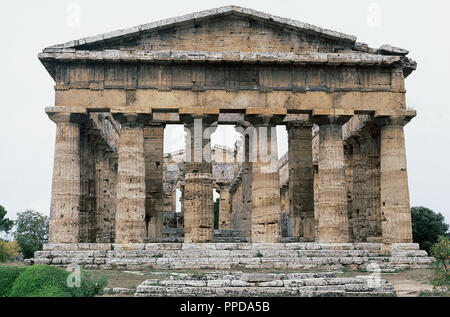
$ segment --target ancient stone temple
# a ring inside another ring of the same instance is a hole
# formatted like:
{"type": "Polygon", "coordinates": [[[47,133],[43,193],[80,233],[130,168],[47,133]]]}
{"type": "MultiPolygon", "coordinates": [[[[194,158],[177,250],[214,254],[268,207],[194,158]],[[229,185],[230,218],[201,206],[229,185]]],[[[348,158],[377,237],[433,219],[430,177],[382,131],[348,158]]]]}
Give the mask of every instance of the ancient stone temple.
{"type": "Polygon", "coordinates": [[[55,82],[55,105],[45,110],[57,126],[51,204],[49,245],[43,250],[119,250],[121,245],[132,245],[143,250],[184,249],[197,243],[215,245],[213,205],[213,189],[220,193],[219,230],[237,230],[248,245],[243,248],[275,244],[274,248],[290,250],[289,241],[305,249],[314,245],[319,249],[329,245],[376,250],[411,249],[419,255],[412,241],[405,144],[403,127],[417,114],[406,107],[404,79],[416,69],[416,63],[407,57],[408,51],[388,45],[376,49],[358,41],[352,36],[236,6],[227,6],[44,48],[39,58],[55,82]],[[211,151],[211,137],[218,125],[233,125],[243,138],[234,149],[219,151],[230,157],[218,168],[215,151],[211,151]],[[181,219],[184,244],[169,247],[164,244],[165,213],[174,212],[175,191],[178,187],[181,193],[181,219]],[[180,157],[163,155],[164,129],[169,124],[184,124],[186,148],[180,157]],[[276,129],[283,124],[288,132],[288,154],[278,161],[276,129]]]}

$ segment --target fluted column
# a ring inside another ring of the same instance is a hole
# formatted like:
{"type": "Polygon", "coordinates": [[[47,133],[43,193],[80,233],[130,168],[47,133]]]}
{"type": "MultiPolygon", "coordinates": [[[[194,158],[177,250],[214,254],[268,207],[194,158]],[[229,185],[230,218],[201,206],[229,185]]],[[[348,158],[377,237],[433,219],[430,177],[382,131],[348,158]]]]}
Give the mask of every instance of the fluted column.
{"type": "Polygon", "coordinates": [[[318,224],[316,241],[320,242],[335,243],[344,243],[349,241],[348,230],[347,195],[344,152],[342,134],[342,125],[350,119],[350,116],[338,115],[319,115],[312,117],[313,122],[320,126],[319,135],[318,194],[318,224]]]}
{"type": "Polygon", "coordinates": [[[292,234],[297,239],[302,238],[307,241],[314,241],[314,199],[313,176],[312,145],[312,123],[306,122],[293,122],[288,125],[288,137],[289,191],[289,199],[290,201],[289,212],[292,234]]]}
{"type": "Polygon", "coordinates": [[[386,117],[381,120],[380,126],[380,154],[381,186],[381,219],[382,241],[387,244],[394,243],[408,243],[412,242],[412,230],[408,183],[406,153],[403,127],[411,120],[411,117],[400,116],[396,117],[386,117]]]}
{"type": "Polygon", "coordinates": [[[250,239],[252,230],[252,162],[250,162],[249,154],[250,148],[250,134],[254,131],[253,127],[249,127],[248,123],[236,125],[235,130],[237,133],[241,134],[241,139],[236,143],[237,157],[238,162],[241,162],[241,167],[240,184],[234,188],[232,213],[235,217],[236,221],[232,221],[233,225],[232,228],[241,230],[242,237],[250,239]]]}
{"type": "Polygon", "coordinates": [[[251,154],[257,155],[251,165],[252,177],[251,175],[252,183],[252,243],[278,243],[281,239],[281,229],[280,225],[281,219],[280,193],[278,164],[277,138],[275,125],[269,123],[255,124],[255,131],[257,138],[250,145],[251,154]]]}
{"type": "Polygon", "coordinates": [[[347,191],[347,203],[348,221],[349,239],[350,243],[355,241],[355,236],[353,228],[354,228],[353,209],[353,196],[354,198],[353,189],[353,182],[354,172],[352,164],[353,151],[352,147],[348,142],[344,142],[344,146],[345,168],[346,181],[347,191]]]}
{"type": "Polygon", "coordinates": [[[106,225],[105,231],[107,235],[106,238],[106,242],[114,242],[115,238],[115,220],[117,207],[116,192],[117,174],[118,162],[117,153],[112,152],[108,151],[106,155],[107,180],[107,186],[106,205],[107,207],[106,212],[106,216],[108,220],[105,225],[106,225]]]}
{"type": "Polygon", "coordinates": [[[231,225],[230,220],[231,203],[230,202],[230,187],[226,185],[221,185],[220,188],[220,194],[219,215],[219,229],[223,230],[224,229],[231,229],[230,226],[231,225]]]}
{"type": "Polygon", "coordinates": [[[146,236],[151,241],[158,242],[162,241],[164,193],[163,188],[163,163],[164,130],[165,126],[162,124],[153,124],[151,125],[147,125],[144,129],[144,139],[146,186],[146,236]]]}
{"type": "Polygon", "coordinates": [[[380,178],[380,154],[379,131],[374,125],[369,124],[361,130],[362,140],[365,149],[364,154],[366,177],[366,182],[364,187],[365,191],[365,197],[366,207],[365,214],[366,238],[367,242],[381,242],[382,235],[381,226],[381,201],[380,178]]]}
{"type": "Polygon", "coordinates": [[[95,216],[96,220],[96,237],[95,241],[98,243],[102,243],[109,242],[109,233],[108,226],[109,218],[107,214],[108,186],[108,176],[107,176],[109,167],[108,163],[105,159],[107,148],[107,146],[103,144],[97,144],[96,147],[95,157],[96,177],[96,195],[97,193],[96,202],[95,216]]]}
{"type": "Polygon", "coordinates": [[[116,223],[116,243],[142,243],[145,238],[145,169],[144,142],[143,123],[139,120],[139,116],[134,114],[114,114],[114,118],[121,123],[118,163],[117,200],[116,223]]]}
{"type": "Polygon", "coordinates": [[[208,121],[197,118],[188,118],[185,126],[187,134],[186,137],[185,178],[184,193],[183,197],[184,201],[184,243],[205,243],[213,241],[214,224],[213,201],[213,185],[210,136],[214,129],[210,128],[208,121]]]}
{"type": "Polygon", "coordinates": [[[79,228],[80,196],[81,191],[80,186],[80,124],[82,117],[81,115],[66,113],[48,113],[50,119],[56,123],[56,135],[54,161],[52,185],[49,230],[49,243],[79,243],[79,228]]]}

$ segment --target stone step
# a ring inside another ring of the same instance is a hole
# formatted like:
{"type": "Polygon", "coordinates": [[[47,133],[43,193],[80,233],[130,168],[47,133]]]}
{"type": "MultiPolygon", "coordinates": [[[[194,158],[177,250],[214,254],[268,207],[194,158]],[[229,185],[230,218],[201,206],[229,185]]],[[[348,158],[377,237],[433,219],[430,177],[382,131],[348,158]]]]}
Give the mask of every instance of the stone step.
{"type": "MultiPolygon", "coordinates": [[[[46,251],[75,250],[117,250],[121,249],[130,250],[142,250],[146,249],[153,250],[175,250],[194,249],[201,250],[205,249],[222,250],[226,249],[233,250],[247,250],[251,249],[258,250],[343,250],[381,250],[382,244],[378,243],[334,243],[299,242],[295,243],[202,243],[198,244],[194,243],[162,243],[122,244],[100,243],[78,243],[56,244],[45,244],[43,250],[46,251]]],[[[392,244],[392,251],[419,250],[418,244],[401,245],[397,249],[396,244],[392,244]]]]}
{"type": "Polygon", "coordinates": [[[155,243],[153,244],[140,244],[124,245],[112,244],[106,245],[98,244],[44,245],[44,251],[35,252],[35,258],[28,262],[63,266],[74,263],[90,268],[143,270],[148,269],[291,269],[327,269],[338,270],[347,267],[354,269],[366,269],[369,263],[376,263],[380,270],[386,271],[413,267],[422,268],[427,267],[432,261],[425,251],[419,250],[414,246],[407,246],[391,251],[382,251],[380,246],[375,244],[337,244],[333,245],[312,243],[268,244],[235,243],[223,244],[203,244],[155,243]]]}
{"type": "Polygon", "coordinates": [[[370,295],[395,296],[393,285],[383,280],[376,280],[369,277],[357,277],[349,278],[337,277],[332,273],[289,273],[283,274],[271,273],[214,272],[197,275],[182,273],[171,273],[167,279],[150,279],[145,281],[137,287],[135,296],[140,297],[173,296],[262,296],[267,295],[294,296],[365,296],[370,295]]]}

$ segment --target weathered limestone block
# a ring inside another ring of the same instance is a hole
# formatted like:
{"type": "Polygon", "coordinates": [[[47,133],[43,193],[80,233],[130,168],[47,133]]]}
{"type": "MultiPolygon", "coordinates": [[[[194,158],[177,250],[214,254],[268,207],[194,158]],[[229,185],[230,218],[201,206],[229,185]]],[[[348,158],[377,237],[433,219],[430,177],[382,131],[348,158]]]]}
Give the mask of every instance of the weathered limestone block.
{"type": "Polygon", "coordinates": [[[138,115],[124,115],[116,114],[115,119],[119,121],[121,125],[118,165],[117,202],[116,225],[116,243],[143,243],[145,236],[145,165],[143,124],[138,115]]]}
{"type": "Polygon", "coordinates": [[[405,143],[403,126],[411,120],[411,117],[401,116],[387,117],[380,120],[381,129],[380,134],[380,150],[381,162],[380,166],[381,172],[381,225],[383,240],[385,244],[396,243],[408,243],[412,242],[412,228],[410,207],[405,143]]]}
{"type": "Polygon", "coordinates": [[[261,124],[256,126],[255,132],[257,137],[255,141],[250,145],[251,153],[257,154],[257,158],[252,164],[252,242],[257,243],[271,243],[280,242],[281,238],[281,230],[280,226],[281,216],[278,164],[277,138],[275,126],[267,124],[261,124]]]}
{"type": "Polygon", "coordinates": [[[322,242],[334,242],[336,243],[349,241],[348,230],[347,200],[347,194],[345,170],[344,153],[342,135],[342,125],[350,119],[350,116],[342,115],[331,116],[320,115],[312,117],[313,122],[320,126],[319,135],[320,140],[319,151],[318,193],[318,235],[315,241],[322,242]]]}
{"type": "Polygon", "coordinates": [[[144,127],[144,142],[145,164],[146,203],[146,213],[145,217],[146,229],[146,237],[156,242],[161,242],[163,235],[162,231],[163,227],[163,209],[164,202],[163,179],[163,156],[164,134],[164,125],[152,125],[144,127]]]}
{"type": "Polygon", "coordinates": [[[302,123],[291,123],[288,127],[289,182],[290,216],[290,221],[292,233],[295,238],[303,238],[307,241],[314,241],[315,228],[314,215],[314,199],[313,176],[312,147],[312,124],[307,122],[302,123]]]}
{"type": "Polygon", "coordinates": [[[83,117],[81,115],[66,113],[48,113],[51,120],[57,124],[56,136],[51,200],[49,242],[52,243],[77,243],[79,238],[80,206],[80,196],[81,192],[80,185],[80,123],[83,117]]]}
{"type": "Polygon", "coordinates": [[[213,185],[210,138],[215,129],[206,120],[198,119],[188,118],[189,122],[185,125],[187,134],[186,139],[185,175],[184,198],[184,242],[204,243],[213,241],[214,224],[213,205],[213,185]]]}

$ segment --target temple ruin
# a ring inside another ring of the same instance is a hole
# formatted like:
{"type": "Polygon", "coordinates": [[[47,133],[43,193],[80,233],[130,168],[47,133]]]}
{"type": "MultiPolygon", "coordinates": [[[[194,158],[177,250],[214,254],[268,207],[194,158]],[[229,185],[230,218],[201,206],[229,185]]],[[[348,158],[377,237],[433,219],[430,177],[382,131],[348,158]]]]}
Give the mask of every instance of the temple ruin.
{"type": "MultiPolygon", "coordinates": [[[[91,37],[45,48],[39,58],[55,82],[55,105],[45,110],[57,126],[51,204],[49,245],[43,250],[120,250],[124,245],[141,250],[183,249],[193,244],[199,247],[227,241],[257,246],[278,244],[280,249],[290,249],[289,243],[304,246],[318,245],[318,249],[331,245],[374,250],[414,250],[414,256],[423,256],[412,243],[412,235],[404,133],[403,128],[417,113],[406,106],[404,81],[416,68],[416,63],[407,57],[408,51],[388,45],[376,49],[357,41],[356,37],[240,7],[228,6],[91,37]],[[171,124],[184,124],[186,133],[185,151],[164,154],[164,128],[171,124]],[[233,148],[211,147],[211,135],[219,125],[234,125],[242,141],[233,148]],[[275,126],[285,125],[288,135],[288,153],[278,160],[275,126]],[[214,231],[213,190],[220,192],[219,227],[214,231]],[[180,211],[176,212],[177,188],[180,194],[180,211]],[[170,247],[163,243],[172,242],[178,246],[170,247]],[[267,160],[257,153],[266,153],[267,160]]],[[[40,254],[46,261],[54,255],[40,254]]]]}

